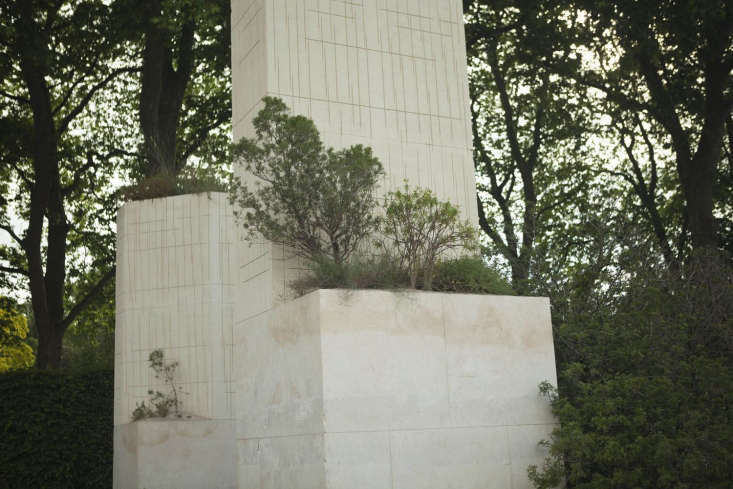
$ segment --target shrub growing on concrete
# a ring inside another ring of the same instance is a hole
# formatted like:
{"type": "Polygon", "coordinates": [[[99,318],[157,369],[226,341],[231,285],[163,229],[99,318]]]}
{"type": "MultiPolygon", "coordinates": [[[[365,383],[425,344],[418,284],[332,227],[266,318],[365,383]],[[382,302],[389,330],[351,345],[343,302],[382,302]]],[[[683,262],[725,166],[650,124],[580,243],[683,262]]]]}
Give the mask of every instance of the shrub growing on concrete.
{"type": "MultiPolygon", "coordinates": [[[[357,257],[344,264],[336,264],[330,260],[318,260],[311,265],[311,273],[294,281],[290,284],[298,297],[317,289],[331,289],[335,288],[352,289],[402,289],[410,287],[410,279],[406,270],[390,255],[377,255],[365,258],[357,257]]],[[[485,264],[481,257],[461,257],[461,258],[438,261],[435,267],[432,285],[433,291],[481,294],[514,295],[512,288],[499,272],[485,264]]],[[[423,285],[419,279],[415,288],[422,289],[423,285]]]]}
{"type": "Polygon", "coordinates": [[[432,286],[433,291],[503,295],[515,295],[512,287],[498,271],[490,267],[479,257],[463,257],[459,258],[441,261],[436,264],[432,286]]]}
{"type": "Polygon", "coordinates": [[[180,388],[175,381],[175,373],[179,363],[176,361],[165,361],[164,353],[161,349],[157,349],[150,352],[149,359],[150,368],[155,372],[156,379],[162,380],[169,390],[169,393],[163,393],[159,391],[148,390],[148,394],[150,395],[149,404],[146,405],[144,401],[137,405],[132,414],[132,420],[137,421],[149,418],[159,417],[164,418],[172,413],[177,417],[182,417],[181,410],[182,401],[179,396],[180,392],[180,388]]]}
{"type": "Polygon", "coordinates": [[[459,212],[450,202],[438,200],[431,190],[419,188],[411,189],[406,183],[404,189],[390,192],[385,203],[385,215],[382,228],[385,237],[384,250],[394,250],[409,276],[411,288],[416,288],[420,276],[422,276],[422,289],[431,291],[435,266],[439,259],[451,250],[474,250],[477,246],[477,232],[467,221],[460,221],[459,212]]]}
{"type": "Polygon", "coordinates": [[[212,167],[197,167],[187,166],[178,173],[174,174],[163,171],[143,178],[136,184],[121,188],[121,195],[124,200],[131,201],[137,201],[179,195],[209,192],[223,192],[228,189],[224,182],[229,178],[225,171],[212,167]]]}
{"type": "Polygon", "coordinates": [[[400,267],[398,262],[386,255],[377,255],[369,257],[354,257],[347,262],[338,264],[329,259],[320,259],[311,263],[311,273],[294,281],[290,284],[296,295],[300,296],[317,289],[332,289],[336,288],[351,289],[398,289],[407,287],[409,279],[404,269],[400,267]]]}
{"type": "Polygon", "coordinates": [[[254,239],[264,238],[270,241],[287,245],[302,257],[315,261],[328,257],[336,264],[344,264],[358,247],[363,239],[375,231],[378,221],[374,211],[377,206],[375,190],[383,172],[381,164],[368,147],[357,145],[341,150],[325,149],[314,122],[303,116],[291,115],[288,108],[279,98],[265,97],[263,108],[254,119],[255,137],[242,139],[233,150],[234,160],[242,163],[252,179],[235,179],[231,195],[237,217],[254,239]]]}

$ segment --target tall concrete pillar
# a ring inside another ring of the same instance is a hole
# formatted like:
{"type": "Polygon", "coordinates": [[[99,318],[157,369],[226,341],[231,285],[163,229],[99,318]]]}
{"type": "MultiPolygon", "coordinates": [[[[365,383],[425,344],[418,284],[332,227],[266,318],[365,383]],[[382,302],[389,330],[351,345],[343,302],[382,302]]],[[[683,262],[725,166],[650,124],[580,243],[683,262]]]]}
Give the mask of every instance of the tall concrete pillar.
{"type": "MultiPolygon", "coordinates": [[[[412,185],[432,189],[440,199],[450,201],[462,211],[464,217],[474,223],[478,222],[476,205],[462,1],[453,0],[232,0],[233,131],[235,140],[253,133],[251,121],[261,107],[261,98],[274,95],[283,99],[293,111],[313,119],[327,144],[338,148],[360,143],[371,147],[384,166],[386,173],[381,190],[385,192],[401,186],[406,179],[412,185]]],[[[242,277],[246,297],[258,298],[243,314],[248,317],[259,313],[285,292],[287,283],[297,275],[303,265],[287,257],[284,249],[263,244],[244,249],[242,277]]]]}
{"type": "MultiPolygon", "coordinates": [[[[544,299],[417,293],[318,291],[294,301],[286,302],[287,285],[304,267],[281,246],[264,243],[243,243],[239,253],[239,295],[234,331],[239,489],[355,489],[530,488],[525,469],[529,463],[542,463],[543,452],[536,444],[554,425],[548,406],[539,396],[537,385],[544,380],[556,381],[548,301],[544,299]]],[[[461,0],[232,0],[233,131],[235,140],[253,134],[252,121],[266,96],[279,96],[294,112],[313,118],[326,144],[339,148],[359,143],[371,147],[384,166],[383,194],[404,184],[425,187],[457,206],[465,219],[477,223],[465,42],[461,0]]],[[[244,182],[251,177],[239,170],[244,182]]]]}
{"type": "Polygon", "coordinates": [[[235,390],[233,333],[236,292],[236,250],[239,245],[226,193],[201,193],[126,203],[119,211],[117,222],[114,431],[114,489],[180,489],[209,488],[230,489],[236,487],[236,464],[234,436],[235,390]],[[170,394],[170,387],[149,368],[148,356],[155,349],[161,349],[167,361],[178,361],[174,379],[183,413],[181,418],[157,419],[132,422],[131,417],[136,406],[144,402],[150,406],[150,390],[170,394]]]}

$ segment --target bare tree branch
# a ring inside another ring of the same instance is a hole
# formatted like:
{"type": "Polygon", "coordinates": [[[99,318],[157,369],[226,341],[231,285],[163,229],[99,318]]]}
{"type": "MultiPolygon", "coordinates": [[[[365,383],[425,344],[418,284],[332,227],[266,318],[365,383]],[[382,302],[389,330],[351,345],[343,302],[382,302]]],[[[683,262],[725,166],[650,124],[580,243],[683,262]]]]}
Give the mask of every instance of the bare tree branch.
{"type": "Polygon", "coordinates": [[[11,226],[6,224],[0,224],[0,228],[8,233],[12,239],[22,246],[23,244],[23,240],[16,234],[11,226]]]}
{"type": "Polygon", "coordinates": [[[59,325],[61,331],[65,331],[66,329],[78,316],[96,297],[104,288],[111,279],[115,277],[116,269],[114,266],[103,275],[103,276],[69,312],[59,325]]]}
{"type": "Polygon", "coordinates": [[[14,95],[3,90],[0,90],[0,96],[16,101],[16,102],[29,105],[30,104],[30,100],[26,98],[15,95],[14,95]]]}
{"type": "Polygon", "coordinates": [[[492,44],[492,50],[488,56],[488,60],[495,83],[498,90],[502,107],[504,114],[505,128],[513,159],[521,166],[524,164],[525,160],[521,150],[518,138],[514,112],[508,94],[506,84],[503,73],[499,64],[496,45],[492,44]]]}
{"type": "MultiPolygon", "coordinates": [[[[657,205],[655,191],[657,180],[656,162],[653,151],[649,155],[652,160],[652,183],[647,185],[640,163],[634,152],[635,138],[634,134],[625,128],[620,126],[614,122],[621,134],[621,143],[632,166],[633,175],[628,175],[625,179],[630,182],[641,202],[651,224],[660,246],[666,262],[671,266],[676,266],[677,260],[669,244],[669,238],[657,205]],[[626,142],[626,134],[631,138],[631,143],[626,142]]],[[[641,122],[637,115],[636,121],[644,135],[645,143],[651,145],[641,122]]]]}
{"type": "Polygon", "coordinates": [[[87,162],[75,171],[73,176],[72,183],[62,189],[63,196],[66,196],[78,188],[81,182],[82,176],[90,169],[97,165],[102,161],[106,161],[113,157],[120,156],[136,156],[136,154],[119,149],[114,149],[103,155],[93,150],[87,152],[87,162]],[[95,161],[95,157],[101,161],[95,161]]]}
{"type": "Polygon", "coordinates": [[[30,187],[34,184],[33,183],[26,173],[26,172],[21,169],[18,165],[16,161],[10,160],[7,162],[11,168],[16,171],[18,175],[23,182],[30,187]]]}
{"type": "Polygon", "coordinates": [[[477,201],[479,220],[479,224],[481,228],[492,240],[502,253],[509,260],[511,256],[516,258],[516,253],[508,247],[499,234],[489,223],[486,216],[483,203],[478,195],[476,196],[477,201]]]}
{"type": "Polygon", "coordinates": [[[0,265],[0,271],[7,273],[16,274],[22,275],[28,277],[29,275],[28,271],[24,269],[12,267],[8,267],[0,265]]]}

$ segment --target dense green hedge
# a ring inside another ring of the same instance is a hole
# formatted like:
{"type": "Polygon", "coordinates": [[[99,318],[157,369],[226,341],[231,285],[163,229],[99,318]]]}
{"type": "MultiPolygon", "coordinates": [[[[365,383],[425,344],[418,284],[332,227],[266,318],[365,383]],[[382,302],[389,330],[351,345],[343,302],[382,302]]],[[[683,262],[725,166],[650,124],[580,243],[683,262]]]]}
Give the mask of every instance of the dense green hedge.
{"type": "Polygon", "coordinates": [[[51,489],[112,488],[113,434],[113,371],[106,370],[80,373],[52,373],[32,371],[13,372],[0,375],[0,489],[21,489],[36,488],[51,489]]]}

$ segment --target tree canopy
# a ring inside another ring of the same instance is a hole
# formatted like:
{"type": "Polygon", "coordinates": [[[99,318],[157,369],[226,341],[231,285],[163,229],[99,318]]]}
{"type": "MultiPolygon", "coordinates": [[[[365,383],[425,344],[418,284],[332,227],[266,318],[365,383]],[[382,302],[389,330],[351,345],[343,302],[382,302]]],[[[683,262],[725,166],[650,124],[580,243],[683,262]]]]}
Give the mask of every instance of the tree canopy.
{"type": "MultiPolygon", "coordinates": [[[[142,131],[138,116],[141,99],[142,73],[151,67],[143,46],[150,41],[149,24],[140,25],[140,8],[152,8],[149,2],[85,0],[32,0],[21,2],[7,0],[0,2],[0,13],[4,26],[0,38],[0,172],[3,176],[0,219],[0,228],[8,242],[0,247],[0,269],[3,273],[2,285],[16,291],[28,290],[38,342],[36,364],[42,368],[60,366],[64,334],[88,307],[102,298],[110,308],[114,273],[114,225],[121,181],[140,179],[148,160],[139,149],[142,131]]],[[[176,112],[173,136],[181,151],[176,168],[180,170],[191,157],[211,163],[211,155],[226,155],[226,138],[230,109],[228,63],[228,3],[203,2],[196,16],[197,35],[188,47],[197,54],[180,97],[166,107],[176,112]]],[[[160,5],[160,14],[145,18],[158,27],[164,18],[173,32],[198,4],[171,1],[160,5]]],[[[170,35],[165,49],[173,49],[175,34],[170,35]]],[[[165,68],[169,70],[174,62],[169,56],[165,68]]]]}
{"type": "Polygon", "coordinates": [[[486,1],[465,1],[474,138],[481,225],[487,251],[510,269],[514,289],[551,296],[559,386],[544,386],[560,424],[547,444],[551,454],[544,466],[530,470],[535,487],[726,487],[730,480],[730,389],[733,366],[733,325],[730,321],[733,285],[731,251],[731,110],[733,106],[733,10],[729,2],[486,1]]]}

